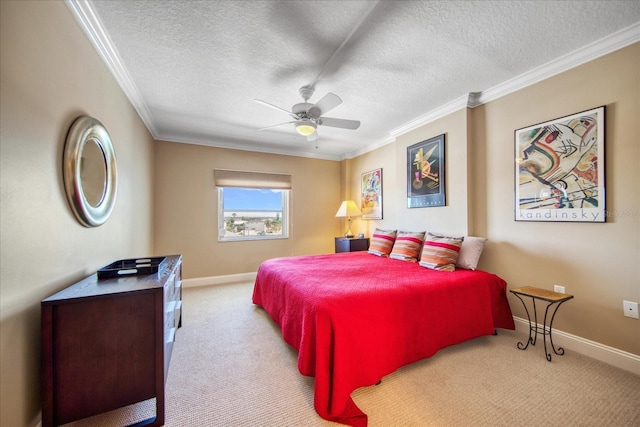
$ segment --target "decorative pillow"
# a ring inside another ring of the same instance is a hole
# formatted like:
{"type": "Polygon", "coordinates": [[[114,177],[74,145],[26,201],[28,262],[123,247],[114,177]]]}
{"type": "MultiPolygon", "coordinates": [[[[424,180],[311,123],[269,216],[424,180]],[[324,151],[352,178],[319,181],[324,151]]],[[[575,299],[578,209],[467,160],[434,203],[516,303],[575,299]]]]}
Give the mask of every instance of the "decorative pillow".
{"type": "Polygon", "coordinates": [[[396,236],[396,230],[384,230],[376,228],[371,238],[370,245],[368,251],[370,253],[379,256],[388,257],[392,250],[396,236]]]}
{"type": "Polygon", "coordinates": [[[425,232],[407,232],[401,231],[397,233],[396,239],[391,252],[390,258],[413,262],[417,262],[420,255],[420,251],[425,237],[425,232]]]}
{"type": "Polygon", "coordinates": [[[483,251],[484,245],[487,239],[483,237],[465,236],[461,246],[458,258],[456,263],[456,267],[464,269],[475,270],[479,261],[479,259],[483,251]]]}
{"type": "Polygon", "coordinates": [[[454,271],[464,237],[455,237],[445,236],[433,233],[428,233],[424,243],[420,259],[419,264],[424,267],[436,270],[445,271],[454,271]]]}

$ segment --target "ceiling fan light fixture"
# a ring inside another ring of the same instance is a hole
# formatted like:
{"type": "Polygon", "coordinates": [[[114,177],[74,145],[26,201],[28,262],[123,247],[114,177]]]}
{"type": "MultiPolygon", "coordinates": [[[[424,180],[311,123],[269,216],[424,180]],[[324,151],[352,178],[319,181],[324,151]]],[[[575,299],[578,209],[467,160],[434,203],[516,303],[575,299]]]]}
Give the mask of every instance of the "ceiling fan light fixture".
{"type": "Polygon", "coordinates": [[[303,136],[308,136],[313,134],[316,130],[316,124],[310,121],[299,121],[295,123],[295,128],[298,133],[303,136]]]}

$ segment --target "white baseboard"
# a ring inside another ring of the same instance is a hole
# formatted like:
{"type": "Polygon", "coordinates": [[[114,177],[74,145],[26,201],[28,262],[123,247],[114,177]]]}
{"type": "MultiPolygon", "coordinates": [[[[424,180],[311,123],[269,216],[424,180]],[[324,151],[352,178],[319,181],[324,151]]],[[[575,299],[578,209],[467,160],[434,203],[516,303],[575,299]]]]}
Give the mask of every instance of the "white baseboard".
{"type": "MultiPolygon", "coordinates": [[[[553,339],[556,347],[560,346],[608,364],[631,372],[640,376],[640,356],[608,346],[577,336],[553,328],[553,339]]],[[[529,331],[529,324],[528,320],[514,316],[517,331],[528,335],[529,331]]]]}
{"type": "Polygon", "coordinates": [[[251,273],[246,273],[230,275],[216,276],[205,277],[201,278],[187,279],[183,279],[182,283],[184,288],[193,287],[206,286],[240,282],[251,281],[255,281],[256,276],[257,272],[251,273]]]}

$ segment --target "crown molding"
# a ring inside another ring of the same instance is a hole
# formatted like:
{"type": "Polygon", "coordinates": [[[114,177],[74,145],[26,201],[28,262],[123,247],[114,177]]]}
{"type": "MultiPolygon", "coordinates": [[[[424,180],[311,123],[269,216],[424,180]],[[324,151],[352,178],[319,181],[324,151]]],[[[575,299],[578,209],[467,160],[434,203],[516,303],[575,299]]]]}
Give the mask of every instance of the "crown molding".
{"type": "MultiPolygon", "coordinates": [[[[639,22],[566,55],[500,84],[480,92],[473,92],[455,99],[394,129],[385,137],[360,150],[348,153],[338,159],[330,157],[330,160],[342,160],[359,156],[395,141],[399,136],[446,116],[463,108],[472,108],[500,98],[558,74],[640,41],[640,22],[639,22]]],[[[169,140],[159,135],[151,114],[139,91],[123,65],[119,55],[88,0],[64,0],[83,30],[113,75],[155,140],[169,140]]],[[[255,148],[220,145],[215,146],[244,149],[255,151],[255,148]]],[[[190,141],[191,144],[212,145],[210,141],[190,141]]],[[[272,151],[264,151],[276,154],[285,154],[278,150],[272,151]]],[[[170,138],[176,142],[189,142],[176,138],[170,138]]],[[[288,153],[295,156],[306,156],[299,153],[288,153]]],[[[305,157],[318,157],[310,155],[305,157]]]]}
{"type": "Polygon", "coordinates": [[[374,150],[382,147],[383,146],[387,145],[396,141],[395,137],[390,134],[387,138],[377,141],[361,149],[346,153],[339,160],[351,159],[367,153],[374,150]]]}
{"type": "Polygon", "coordinates": [[[265,146],[259,147],[247,141],[241,139],[227,138],[224,140],[218,140],[205,137],[193,136],[177,136],[164,133],[153,138],[157,141],[161,141],[191,144],[216,148],[220,148],[244,151],[256,152],[268,154],[273,154],[297,157],[310,158],[324,160],[339,161],[344,159],[338,156],[324,154],[320,152],[293,151],[289,149],[281,149],[265,146]]]}
{"type": "Polygon", "coordinates": [[[441,118],[468,106],[469,100],[469,95],[464,95],[453,100],[435,109],[414,119],[402,126],[391,131],[390,134],[395,138],[441,118]]]}
{"type": "Polygon", "coordinates": [[[566,71],[615,51],[623,48],[640,41],[640,22],[639,22],[599,40],[576,50],[573,52],[542,65],[505,82],[481,92],[476,106],[492,101],[566,71]]]}
{"type": "Polygon", "coordinates": [[[88,0],[65,0],[65,2],[82,29],[89,39],[101,58],[107,66],[125,94],[152,135],[156,139],[157,131],[149,110],[137,87],[122,63],[121,59],[110,38],[104,30],[102,23],[93,10],[92,6],[88,0]]]}
{"type": "MultiPolygon", "coordinates": [[[[640,41],[640,22],[639,22],[563,56],[531,70],[505,82],[481,92],[473,92],[453,100],[436,109],[421,116],[390,132],[394,139],[401,135],[439,119],[462,108],[473,108],[507,95],[593,60],[610,53],[640,41]]],[[[366,152],[379,147],[381,143],[377,143],[361,151],[366,152]]]]}
{"type": "Polygon", "coordinates": [[[471,92],[468,94],[460,97],[430,112],[420,116],[402,126],[391,131],[387,137],[372,144],[362,149],[346,154],[344,158],[350,159],[374,150],[388,144],[395,142],[398,136],[402,135],[450,114],[464,108],[472,108],[479,105],[480,92],[471,92]]]}

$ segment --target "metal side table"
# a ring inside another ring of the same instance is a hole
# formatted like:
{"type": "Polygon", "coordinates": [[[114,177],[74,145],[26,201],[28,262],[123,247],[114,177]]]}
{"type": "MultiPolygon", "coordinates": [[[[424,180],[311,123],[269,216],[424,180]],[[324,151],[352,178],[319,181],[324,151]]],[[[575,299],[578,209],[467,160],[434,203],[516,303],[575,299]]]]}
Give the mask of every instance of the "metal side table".
{"type": "Polygon", "coordinates": [[[573,295],[566,294],[529,286],[509,290],[523,303],[529,323],[529,336],[526,345],[521,342],[517,342],[517,347],[522,350],[526,350],[530,344],[535,346],[538,333],[543,335],[544,349],[547,360],[551,361],[552,357],[550,352],[547,349],[547,345],[546,336],[548,336],[551,348],[556,355],[563,355],[565,350],[561,347],[556,348],[553,343],[552,334],[552,324],[558,309],[561,304],[573,298],[573,295]],[[542,326],[538,326],[536,303],[536,299],[547,302],[542,326]],[[522,296],[531,298],[533,307],[533,311],[534,317],[533,322],[524,300],[522,296]],[[549,309],[554,306],[547,326],[547,319],[549,319],[549,309]]]}

